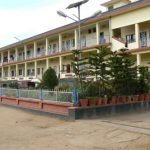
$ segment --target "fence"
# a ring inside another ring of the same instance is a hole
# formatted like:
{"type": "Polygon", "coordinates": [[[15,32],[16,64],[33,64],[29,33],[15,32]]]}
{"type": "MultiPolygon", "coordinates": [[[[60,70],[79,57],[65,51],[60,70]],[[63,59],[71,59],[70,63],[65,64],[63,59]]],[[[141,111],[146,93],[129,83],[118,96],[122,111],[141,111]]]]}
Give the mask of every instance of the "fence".
{"type": "MultiPolygon", "coordinates": [[[[20,89],[3,88],[1,88],[0,93],[1,96],[4,96],[16,98],[23,98],[39,100],[55,101],[62,102],[71,102],[69,103],[75,102],[75,98],[76,98],[74,91],[70,92],[66,91],[52,91],[40,89],[36,90],[20,89]]],[[[77,93],[76,94],[77,96],[77,93]]]]}

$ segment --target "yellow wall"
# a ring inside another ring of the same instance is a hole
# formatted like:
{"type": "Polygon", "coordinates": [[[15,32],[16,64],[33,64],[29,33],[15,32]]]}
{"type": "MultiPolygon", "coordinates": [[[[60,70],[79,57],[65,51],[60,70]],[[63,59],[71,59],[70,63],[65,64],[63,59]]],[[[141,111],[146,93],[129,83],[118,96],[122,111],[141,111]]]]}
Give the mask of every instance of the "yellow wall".
{"type": "Polygon", "coordinates": [[[112,29],[120,28],[121,27],[130,25],[146,21],[150,20],[150,6],[148,6],[148,7],[140,9],[124,14],[113,17],[112,18],[112,29]]]}

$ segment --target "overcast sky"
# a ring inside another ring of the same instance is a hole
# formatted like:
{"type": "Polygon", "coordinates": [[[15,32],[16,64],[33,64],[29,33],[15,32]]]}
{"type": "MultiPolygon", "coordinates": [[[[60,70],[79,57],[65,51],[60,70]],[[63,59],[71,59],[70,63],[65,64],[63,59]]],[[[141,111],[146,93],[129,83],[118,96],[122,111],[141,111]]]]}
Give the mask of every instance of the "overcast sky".
{"type": "MultiPolygon", "coordinates": [[[[6,46],[6,45],[17,42],[17,40],[13,37],[17,37],[21,40],[41,33],[55,28],[72,22],[72,21],[67,18],[59,17],[56,13],[57,10],[61,10],[71,16],[73,14],[77,14],[77,9],[71,9],[69,10],[65,9],[68,5],[68,4],[79,1],[80,0],[1,0],[0,3],[0,47],[6,46]]],[[[89,0],[89,2],[85,4],[81,7],[81,17],[83,18],[87,17],[91,15],[98,10],[103,10],[104,12],[105,8],[101,6],[100,5],[100,4],[110,0],[89,0]]]]}

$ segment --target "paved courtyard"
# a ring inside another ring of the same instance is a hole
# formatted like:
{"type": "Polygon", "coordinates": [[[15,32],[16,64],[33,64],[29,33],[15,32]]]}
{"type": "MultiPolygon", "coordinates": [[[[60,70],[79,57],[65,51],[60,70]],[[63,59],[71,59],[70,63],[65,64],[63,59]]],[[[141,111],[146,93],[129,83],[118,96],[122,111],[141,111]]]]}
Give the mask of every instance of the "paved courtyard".
{"type": "Polygon", "coordinates": [[[0,105],[0,150],[150,150],[150,111],[140,112],[136,113],[113,116],[94,119],[79,120],[74,122],[65,121],[53,118],[49,116],[40,116],[36,114],[31,113],[6,107],[0,105]]]}

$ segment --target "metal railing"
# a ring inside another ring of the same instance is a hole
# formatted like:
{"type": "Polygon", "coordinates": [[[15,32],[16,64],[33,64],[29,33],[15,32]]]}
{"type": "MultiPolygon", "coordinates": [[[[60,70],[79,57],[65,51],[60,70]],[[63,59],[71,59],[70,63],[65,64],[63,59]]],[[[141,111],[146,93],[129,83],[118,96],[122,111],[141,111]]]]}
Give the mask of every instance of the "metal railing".
{"type": "Polygon", "coordinates": [[[20,98],[29,99],[49,101],[62,102],[68,102],[73,103],[74,101],[74,92],[72,91],[68,92],[70,91],[57,91],[47,90],[39,89],[35,90],[21,89],[4,88],[1,88],[0,90],[0,94],[1,96],[5,96],[15,98],[20,98]]]}

